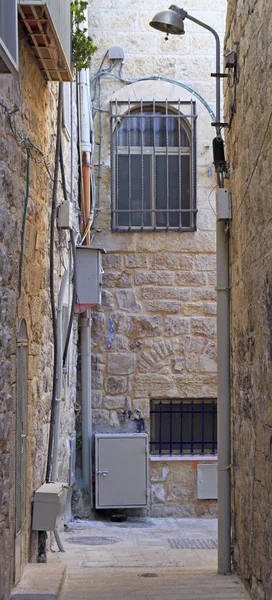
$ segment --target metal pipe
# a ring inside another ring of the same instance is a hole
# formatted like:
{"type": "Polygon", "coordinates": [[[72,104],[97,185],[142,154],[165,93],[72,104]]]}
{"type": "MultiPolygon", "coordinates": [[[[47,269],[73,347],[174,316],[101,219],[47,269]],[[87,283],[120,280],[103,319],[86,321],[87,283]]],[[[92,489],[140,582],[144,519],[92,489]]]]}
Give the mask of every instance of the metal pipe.
{"type": "MultiPolygon", "coordinates": [[[[228,235],[226,231],[225,222],[217,219],[216,226],[217,280],[217,361],[218,369],[217,374],[218,382],[218,485],[218,574],[228,574],[231,570],[231,512],[230,489],[230,326],[229,289],[229,246],[228,235]]],[[[216,135],[221,138],[220,121],[220,40],[216,31],[208,25],[191,16],[187,13],[185,17],[211,32],[215,38],[216,46],[216,135]]],[[[218,177],[219,187],[224,187],[224,178],[222,174],[222,178],[218,177]]]]}
{"type": "Polygon", "coordinates": [[[218,34],[213,28],[199,20],[193,17],[187,13],[185,17],[193,22],[204,28],[212,33],[215,39],[216,45],[216,104],[216,134],[221,138],[220,127],[220,96],[221,92],[220,88],[221,84],[220,77],[220,39],[218,34]]]}
{"type": "Polygon", "coordinates": [[[217,259],[217,336],[218,340],[217,361],[218,385],[218,572],[225,575],[231,571],[231,509],[230,486],[230,319],[229,296],[229,244],[228,235],[225,222],[217,220],[216,229],[217,259]]]}
{"type": "Polygon", "coordinates": [[[91,331],[90,318],[87,310],[81,318],[81,394],[82,416],[82,474],[85,485],[89,493],[91,493],[91,475],[92,453],[91,443],[92,437],[92,425],[91,402],[91,353],[90,349],[91,335],[90,336],[91,331]]]}
{"type": "Polygon", "coordinates": [[[56,403],[54,433],[54,445],[52,467],[52,481],[55,482],[58,474],[58,459],[59,447],[60,425],[60,406],[62,391],[63,358],[63,343],[62,320],[63,307],[64,297],[68,281],[69,274],[67,269],[66,269],[62,278],[58,301],[57,316],[57,379],[55,403],[56,403]]]}

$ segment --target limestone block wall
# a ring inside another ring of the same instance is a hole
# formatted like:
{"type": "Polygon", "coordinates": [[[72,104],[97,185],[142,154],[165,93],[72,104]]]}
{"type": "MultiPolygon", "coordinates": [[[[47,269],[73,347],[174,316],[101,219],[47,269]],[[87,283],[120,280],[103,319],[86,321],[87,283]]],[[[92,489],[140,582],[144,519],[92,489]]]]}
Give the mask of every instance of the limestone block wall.
{"type": "MultiPolygon", "coordinates": [[[[26,496],[26,521],[23,528],[22,541],[22,564],[37,557],[37,535],[30,538],[31,498],[35,490],[44,482],[46,465],[52,383],[53,354],[52,349],[52,330],[49,288],[49,243],[52,194],[52,182],[39,155],[33,151],[30,168],[30,189],[26,223],[22,286],[22,296],[18,300],[18,268],[21,245],[21,232],[26,184],[26,154],[19,139],[26,135],[43,151],[50,173],[53,173],[56,133],[57,84],[46,84],[24,35],[20,32],[20,78],[0,75],[0,271],[1,278],[0,289],[1,316],[0,321],[0,543],[0,599],[7,600],[14,582],[15,510],[15,452],[16,400],[16,342],[21,319],[26,321],[28,344],[28,443],[26,496]],[[11,126],[4,107],[10,108],[16,104],[20,108],[11,118],[11,126]]],[[[69,469],[69,437],[74,429],[74,407],[76,391],[76,332],[74,330],[70,364],[65,397],[65,403],[61,403],[60,480],[67,480],[69,469]]],[[[68,233],[58,234],[56,230],[55,259],[55,290],[57,295],[64,267],[69,265],[68,233]]],[[[67,181],[69,195],[73,184],[74,200],[77,205],[77,171],[72,185],[70,178],[70,146],[63,136],[67,181]]],[[[58,202],[63,199],[60,192],[58,202]]],[[[67,293],[66,304],[70,300],[67,293]]]]}
{"type": "MultiPolygon", "coordinates": [[[[118,78],[120,63],[116,64],[111,72],[116,78],[106,74],[93,86],[95,161],[95,170],[99,202],[98,213],[94,224],[93,245],[105,248],[102,306],[93,316],[92,355],[92,400],[94,429],[106,431],[113,427],[118,429],[130,426],[122,417],[122,411],[141,411],[148,431],[150,426],[150,407],[152,398],[216,398],[216,302],[215,279],[215,234],[214,189],[217,181],[211,174],[212,162],[211,141],[214,134],[209,113],[200,101],[177,83],[184,83],[198,91],[214,111],[215,83],[210,77],[215,65],[215,45],[212,36],[202,29],[187,21],[185,25],[186,35],[165,40],[163,35],[151,29],[148,24],[154,14],[165,6],[156,0],[147,3],[128,0],[122,2],[89,0],[89,30],[99,48],[91,64],[92,76],[96,73],[107,50],[114,45],[122,46],[125,55],[121,76],[134,81],[127,85],[118,78]],[[111,232],[110,218],[111,206],[110,127],[110,101],[152,101],[153,100],[196,101],[197,123],[197,189],[198,227],[196,232],[147,232],[131,233],[111,232]],[[155,75],[173,80],[147,80],[155,75]],[[138,81],[142,77],[146,77],[147,81],[138,81]]],[[[170,473],[165,478],[158,475],[165,463],[150,462],[151,495],[151,513],[158,515],[194,515],[215,510],[215,502],[197,507],[195,477],[191,463],[166,463],[170,473]],[[190,470],[190,494],[184,483],[190,470]],[[171,481],[181,486],[173,492],[171,481]]],[[[183,6],[196,17],[215,27],[222,37],[224,32],[225,3],[197,1],[183,6]]],[[[105,70],[111,65],[106,57],[102,66],[105,70]]]]}
{"type": "MultiPolygon", "coordinates": [[[[226,45],[232,47],[233,42],[237,42],[238,58],[237,104],[227,139],[227,149],[231,172],[230,188],[232,193],[233,218],[230,230],[231,266],[231,332],[232,351],[231,385],[233,454],[232,487],[234,566],[249,588],[252,598],[267,600],[272,597],[271,562],[271,532],[272,526],[271,503],[272,486],[271,475],[272,420],[271,403],[271,304],[272,274],[270,257],[272,248],[271,239],[271,101],[271,50],[272,46],[271,11],[269,2],[238,2],[232,0],[228,3],[226,45]]],[[[230,119],[235,89],[225,88],[225,108],[226,120],[230,119]]]]}

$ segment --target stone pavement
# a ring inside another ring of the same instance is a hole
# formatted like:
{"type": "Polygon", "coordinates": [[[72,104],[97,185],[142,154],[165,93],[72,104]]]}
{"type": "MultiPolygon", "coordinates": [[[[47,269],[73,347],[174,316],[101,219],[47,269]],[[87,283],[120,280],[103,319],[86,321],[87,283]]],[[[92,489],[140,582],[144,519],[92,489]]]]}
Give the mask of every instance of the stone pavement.
{"type": "Polygon", "coordinates": [[[148,600],[248,600],[248,596],[237,577],[233,575],[225,577],[216,574],[217,557],[216,543],[217,523],[215,519],[130,519],[124,523],[76,521],[70,524],[67,530],[61,534],[66,553],[55,552],[49,556],[49,561],[63,563],[67,565],[67,574],[60,600],[137,600],[141,597],[148,600]]]}

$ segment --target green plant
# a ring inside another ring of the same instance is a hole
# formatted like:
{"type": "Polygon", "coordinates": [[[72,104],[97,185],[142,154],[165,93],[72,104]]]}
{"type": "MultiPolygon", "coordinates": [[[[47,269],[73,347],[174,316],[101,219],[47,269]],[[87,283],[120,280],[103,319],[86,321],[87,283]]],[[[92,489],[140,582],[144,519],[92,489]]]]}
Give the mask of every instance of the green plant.
{"type": "Polygon", "coordinates": [[[90,65],[90,61],[97,48],[93,43],[92,38],[88,34],[87,28],[80,28],[85,19],[84,15],[85,11],[88,6],[88,2],[83,0],[75,0],[71,2],[72,26],[72,51],[73,65],[77,71],[88,68],[90,65]]]}

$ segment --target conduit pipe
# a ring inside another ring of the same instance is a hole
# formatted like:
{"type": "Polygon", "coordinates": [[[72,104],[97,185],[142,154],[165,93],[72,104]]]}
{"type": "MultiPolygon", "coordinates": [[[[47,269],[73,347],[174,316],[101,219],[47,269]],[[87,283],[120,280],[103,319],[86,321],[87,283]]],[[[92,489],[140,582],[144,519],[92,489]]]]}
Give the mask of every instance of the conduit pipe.
{"type": "Polygon", "coordinates": [[[90,348],[91,344],[91,332],[89,311],[86,311],[81,318],[81,394],[82,416],[82,475],[85,486],[88,492],[91,494],[91,473],[92,455],[91,451],[92,429],[91,400],[91,374],[90,370],[91,358],[91,352],[90,348]]]}
{"type": "MultiPolygon", "coordinates": [[[[79,119],[80,121],[80,148],[82,167],[83,191],[83,200],[85,217],[83,238],[81,242],[90,245],[90,229],[94,218],[95,198],[91,196],[91,157],[92,153],[90,113],[91,109],[90,86],[89,82],[90,78],[89,69],[80,70],[79,81],[80,113],[79,119]]],[[[92,458],[91,451],[92,429],[91,400],[91,355],[90,346],[91,342],[90,327],[90,318],[89,313],[87,310],[81,317],[81,394],[82,416],[82,475],[85,486],[90,495],[90,502],[92,507],[92,491],[91,472],[92,458]]],[[[85,17],[84,21],[81,25],[82,29],[88,30],[88,10],[85,8],[85,17]]]]}
{"type": "Polygon", "coordinates": [[[60,406],[62,394],[63,357],[63,308],[64,298],[68,282],[69,273],[67,269],[66,269],[62,278],[58,301],[57,316],[57,379],[55,403],[56,403],[54,433],[54,445],[52,467],[52,482],[57,481],[58,470],[60,423],[60,406]]]}

